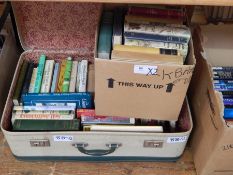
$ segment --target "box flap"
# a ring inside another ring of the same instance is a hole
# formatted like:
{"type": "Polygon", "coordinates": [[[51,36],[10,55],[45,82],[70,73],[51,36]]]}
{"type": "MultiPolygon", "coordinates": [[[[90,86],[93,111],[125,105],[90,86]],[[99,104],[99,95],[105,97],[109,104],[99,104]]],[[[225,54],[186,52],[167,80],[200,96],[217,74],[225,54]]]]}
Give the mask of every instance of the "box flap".
{"type": "Polygon", "coordinates": [[[22,46],[25,50],[30,49],[61,50],[76,50],[84,55],[92,53],[94,56],[95,42],[95,37],[98,26],[99,19],[101,14],[101,9],[102,5],[95,3],[77,3],[55,2],[12,2],[15,17],[19,35],[21,42],[22,46]]]}

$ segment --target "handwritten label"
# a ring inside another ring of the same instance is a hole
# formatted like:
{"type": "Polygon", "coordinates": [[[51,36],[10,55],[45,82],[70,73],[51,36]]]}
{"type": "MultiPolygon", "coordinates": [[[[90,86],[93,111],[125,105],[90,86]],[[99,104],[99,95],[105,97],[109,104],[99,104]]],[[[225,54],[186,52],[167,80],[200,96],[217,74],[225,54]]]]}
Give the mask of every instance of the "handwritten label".
{"type": "Polygon", "coordinates": [[[65,135],[58,135],[54,136],[54,141],[57,142],[68,142],[73,141],[73,136],[65,135]]]}
{"type": "Polygon", "coordinates": [[[168,137],[167,142],[168,143],[180,143],[188,141],[187,140],[187,136],[183,136],[179,137],[168,137]]]}
{"type": "Polygon", "coordinates": [[[156,75],[157,73],[157,66],[143,65],[134,65],[134,73],[136,74],[151,75],[156,75]]]}

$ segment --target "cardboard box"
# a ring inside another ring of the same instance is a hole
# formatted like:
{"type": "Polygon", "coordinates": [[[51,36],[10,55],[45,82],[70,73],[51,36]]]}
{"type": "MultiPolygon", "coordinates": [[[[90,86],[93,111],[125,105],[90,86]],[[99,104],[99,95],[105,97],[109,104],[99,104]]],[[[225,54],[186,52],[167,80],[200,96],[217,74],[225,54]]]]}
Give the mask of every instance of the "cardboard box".
{"type": "Polygon", "coordinates": [[[146,64],[132,63],[120,61],[107,60],[96,58],[95,61],[95,102],[96,112],[98,115],[117,116],[123,116],[141,118],[153,118],[163,120],[170,120],[177,121],[181,107],[183,103],[189,83],[191,79],[193,70],[195,65],[195,60],[193,50],[192,41],[190,41],[189,54],[186,61],[186,65],[146,64]]]}
{"type": "Polygon", "coordinates": [[[211,66],[233,66],[232,56],[233,54],[233,48],[232,44],[233,40],[233,25],[223,25],[219,26],[215,25],[201,26],[202,33],[198,30],[195,31],[194,39],[195,55],[197,59],[197,63],[190,86],[189,93],[189,97],[193,114],[194,124],[194,128],[191,143],[194,161],[198,175],[215,175],[219,174],[223,175],[229,174],[233,175],[233,168],[232,164],[233,160],[233,126],[228,125],[223,118],[223,112],[224,108],[221,94],[213,90],[211,66]]]}

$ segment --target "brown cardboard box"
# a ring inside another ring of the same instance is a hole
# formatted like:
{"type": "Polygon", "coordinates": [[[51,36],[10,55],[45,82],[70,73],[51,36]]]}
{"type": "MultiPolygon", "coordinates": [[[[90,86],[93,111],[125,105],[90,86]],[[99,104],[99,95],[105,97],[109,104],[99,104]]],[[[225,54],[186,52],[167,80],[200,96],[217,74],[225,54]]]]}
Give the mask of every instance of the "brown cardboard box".
{"type": "Polygon", "coordinates": [[[193,114],[194,127],[191,143],[194,161],[198,175],[233,175],[233,126],[228,125],[223,118],[223,113],[224,107],[222,103],[222,95],[218,92],[214,91],[212,81],[212,74],[209,63],[215,66],[233,66],[232,56],[233,54],[233,25],[224,25],[220,26],[212,25],[202,26],[202,35],[196,29],[194,37],[195,55],[197,59],[197,63],[190,86],[189,93],[189,97],[193,114]]]}
{"type": "Polygon", "coordinates": [[[141,118],[153,118],[163,120],[177,120],[184,100],[189,83],[191,79],[193,70],[195,65],[195,61],[193,52],[192,41],[191,41],[189,54],[187,58],[187,65],[177,65],[155,64],[142,64],[100,59],[96,58],[95,61],[95,102],[96,112],[98,115],[117,116],[123,116],[141,118]]]}

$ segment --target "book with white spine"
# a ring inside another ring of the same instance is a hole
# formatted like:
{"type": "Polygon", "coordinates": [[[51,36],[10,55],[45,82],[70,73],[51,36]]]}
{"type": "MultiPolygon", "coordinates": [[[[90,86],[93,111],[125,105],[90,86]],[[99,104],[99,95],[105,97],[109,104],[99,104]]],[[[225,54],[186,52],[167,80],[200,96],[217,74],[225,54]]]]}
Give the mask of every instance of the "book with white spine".
{"type": "Polygon", "coordinates": [[[76,82],[76,88],[75,88],[77,93],[78,92],[79,92],[80,76],[78,76],[82,73],[80,73],[81,69],[81,61],[78,61],[77,71],[76,82]]]}
{"type": "Polygon", "coordinates": [[[51,106],[25,106],[26,105],[22,106],[15,106],[13,107],[13,111],[27,111],[25,110],[29,111],[27,110],[36,111],[51,111],[49,110],[54,111],[65,111],[74,110],[76,109],[76,105],[72,104],[74,105],[69,104],[71,105],[67,105],[51,106]]]}
{"type": "Polygon", "coordinates": [[[69,92],[75,92],[76,78],[77,80],[76,76],[77,78],[78,65],[78,61],[73,61],[72,65],[71,78],[70,79],[69,92]]]}
{"type": "Polygon", "coordinates": [[[56,91],[58,79],[59,77],[60,63],[55,63],[53,74],[52,82],[51,89],[51,93],[54,93],[56,91]]]}
{"type": "Polygon", "coordinates": [[[79,78],[80,76],[79,81],[79,92],[86,92],[87,81],[87,77],[88,61],[86,60],[82,60],[81,62],[80,69],[79,78]]]}
{"type": "Polygon", "coordinates": [[[52,79],[54,66],[55,62],[54,60],[46,60],[45,65],[43,76],[41,88],[40,92],[43,93],[49,93],[50,91],[52,79]]]}
{"type": "Polygon", "coordinates": [[[37,68],[34,68],[33,71],[30,83],[29,89],[29,93],[33,93],[34,91],[35,83],[37,72],[37,68]]]}

